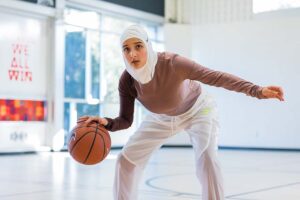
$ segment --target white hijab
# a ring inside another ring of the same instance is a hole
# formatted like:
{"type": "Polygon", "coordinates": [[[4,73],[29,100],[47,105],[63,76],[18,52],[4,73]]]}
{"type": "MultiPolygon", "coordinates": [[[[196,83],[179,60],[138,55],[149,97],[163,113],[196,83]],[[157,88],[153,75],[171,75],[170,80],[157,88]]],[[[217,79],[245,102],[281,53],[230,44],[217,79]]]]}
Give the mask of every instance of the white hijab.
{"type": "Polygon", "coordinates": [[[136,69],[128,63],[123,53],[123,58],[125,63],[127,72],[131,75],[134,79],[143,84],[148,83],[153,77],[157,60],[158,59],[157,52],[154,51],[148,37],[147,33],[141,26],[137,25],[132,25],[125,29],[125,30],[121,36],[120,40],[121,46],[122,48],[123,43],[127,40],[131,38],[137,38],[143,41],[144,44],[147,49],[147,60],[144,66],[138,69],[136,69]]]}

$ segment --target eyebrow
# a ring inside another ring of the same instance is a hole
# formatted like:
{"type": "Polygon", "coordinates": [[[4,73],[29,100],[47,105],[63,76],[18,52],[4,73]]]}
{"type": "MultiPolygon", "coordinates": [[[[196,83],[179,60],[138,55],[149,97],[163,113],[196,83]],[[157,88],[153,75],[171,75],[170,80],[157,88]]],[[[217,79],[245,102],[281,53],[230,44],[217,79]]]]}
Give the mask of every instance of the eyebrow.
{"type": "MultiPolygon", "coordinates": [[[[143,44],[143,42],[139,41],[137,42],[133,43],[135,44],[143,44]]],[[[124,45],[122,46],[123,48],[128,46],[129,45],[124,45]]]]}

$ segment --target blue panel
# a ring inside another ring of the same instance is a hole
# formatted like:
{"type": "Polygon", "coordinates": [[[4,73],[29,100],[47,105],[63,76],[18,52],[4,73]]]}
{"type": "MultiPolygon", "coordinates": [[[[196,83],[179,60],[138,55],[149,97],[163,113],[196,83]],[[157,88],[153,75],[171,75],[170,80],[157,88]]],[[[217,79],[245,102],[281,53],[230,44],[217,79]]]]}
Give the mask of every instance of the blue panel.
{"type": "Polygon", "coordinates": [[[66,38],[65,43],[66,41],[65,52],[65,98],[76,98],[85,99],[85,74],[86,52],[86,41],[85,36],[83,32],[72,32],[66,34],[66,38]]]}

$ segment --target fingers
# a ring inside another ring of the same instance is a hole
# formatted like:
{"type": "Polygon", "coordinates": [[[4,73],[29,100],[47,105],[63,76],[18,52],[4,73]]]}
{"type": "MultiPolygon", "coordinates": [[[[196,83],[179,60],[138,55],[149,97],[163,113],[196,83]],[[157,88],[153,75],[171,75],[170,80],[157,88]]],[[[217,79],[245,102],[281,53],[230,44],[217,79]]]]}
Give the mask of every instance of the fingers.
{"type": "Polygon", "coordinates": [[[277,97],[280,101],[284,101],[284,99],[282,95],[277,95],[277,97]]]}
{"type": "Polygon", "coordinates": [[[93,122],[96,122],[103,125],[103,119],[101,117],[93,116],[91,117],[84,123],[89,124],[93,122]]]}
{"type": "Polygon", "coordinates": [[[284,101],[283,94],[280,90],[278,93],[277,91],[276,98],[279,99],[280,101],[284,101]]]}
{"type": "Polygon", "coordinates": [[[272,94],[269,96],[272,98],[276,98],[281,101],[284,101],[283,96],[278,92],[276,92],[272,91],[272,94]]]}
{"type": "Polygon", "coordinates": [[[276,98],[281,101],[284,101],[284,93],[282,88],[278,86],[269,86],[267,87],[272,94],[269,96],[272,98],[276,98]]]}
{"type": "Polygon", "coordinates": [[[106,126],[108,122],[107,121],[105,118],[103,118],[96,116],[84,116],[80,117],[77,121],[77,123],[84,123],[88,125],[93,122],[95,122],[105,126],[105,124],[106,126]]]}
{"type": "Polygon", "coordinates": [[[275,98],[276,98],[281,101],[284,101],[283,97],[281,95],[277,94],[272,97],[275,98]]]}
{"type": "Polygon", "coordinates": [[[269,86],[268,88],[273,91],[275,91],[282,95],[283,95],[283,89],[281,87],[277,86],[269,86]]]}
{"type": "Polygon", "coordinates": [[[278,87],[279,92],[282,96],[284,94],[283,89],[280,87],[278,87]]]}
{"type": "Polygon", "coordinates": [[[97,117],[91,116],[93,117],[89,117],[88,121],[87,119],[85,123],[88,124],[89,124],[94,121],[95,122],[99,122],[97,117]]]}
{"type": "Polygon", "coordinates": [[[88,124],[92,122],[93,121],[97,121],[98,123],[98,120],[96,116],[81,116],[77,121],[77,123],[87,123],[88,124]]]}

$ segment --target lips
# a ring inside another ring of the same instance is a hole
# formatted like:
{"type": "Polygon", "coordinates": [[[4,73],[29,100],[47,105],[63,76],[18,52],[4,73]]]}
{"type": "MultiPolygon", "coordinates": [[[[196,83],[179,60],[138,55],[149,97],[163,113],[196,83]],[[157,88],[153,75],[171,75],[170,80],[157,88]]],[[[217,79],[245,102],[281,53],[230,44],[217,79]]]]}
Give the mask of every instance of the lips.
{"type": "Polygon", "coordinates": [[[140,61],[136,60],[131,62],[134,64],[140,63],[138,62],[140,61]]]}

